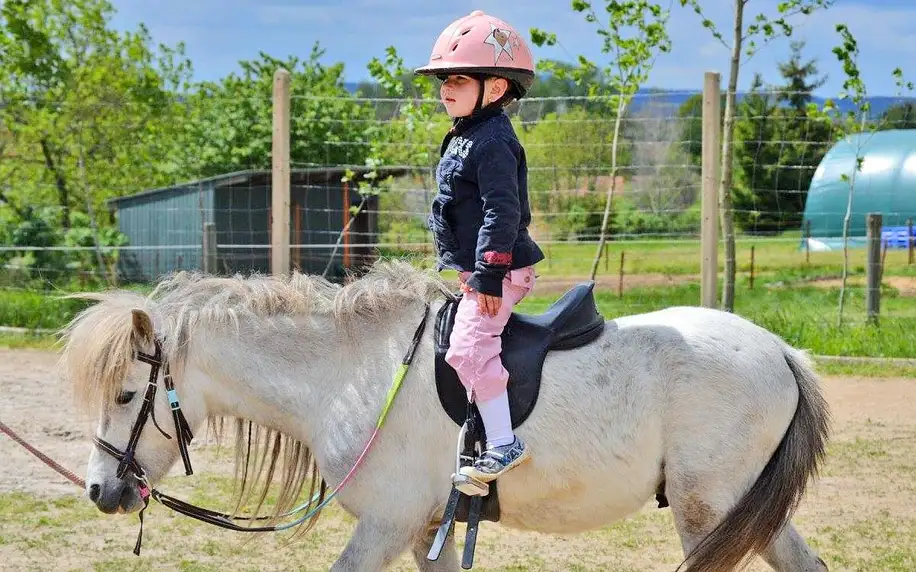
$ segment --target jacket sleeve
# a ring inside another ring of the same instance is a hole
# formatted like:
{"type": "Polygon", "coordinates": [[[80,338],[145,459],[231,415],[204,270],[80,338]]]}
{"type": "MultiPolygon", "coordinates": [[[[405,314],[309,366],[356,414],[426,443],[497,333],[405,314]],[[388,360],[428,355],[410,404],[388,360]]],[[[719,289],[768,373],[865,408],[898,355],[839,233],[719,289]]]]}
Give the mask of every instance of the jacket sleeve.
{"type": "Polygon", "coordinates": [[[513,247],[516,241],[521,214],[518,186],[518,176],[519,154],[507,140],[491,139],[477,149],[477,180],[484,213],[483,224],[479,232],[476,250],[474,271],[467,281],[468,286],[481,293],[501,297],[503,279],[511,267],[513,247]]]}

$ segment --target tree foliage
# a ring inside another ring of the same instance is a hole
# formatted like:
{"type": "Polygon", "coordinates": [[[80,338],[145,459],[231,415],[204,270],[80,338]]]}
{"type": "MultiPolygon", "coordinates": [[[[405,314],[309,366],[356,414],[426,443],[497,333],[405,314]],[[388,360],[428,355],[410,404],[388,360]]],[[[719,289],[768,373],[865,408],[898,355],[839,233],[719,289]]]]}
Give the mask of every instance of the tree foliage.
{"type": "Polygon", "coordinates": [[[736,262],[732,188],[734,176],[734,142],[736,111],[736,93],[741,66],[742,56],[751,57],[764,45],[779,38],[792,36],[793,27],[790,21],[795,15],[810,15],[816,10],[829,8],[836,0],[785,0],[777,4],[775,18],[761,12],[749,24],[745,25],[745,10],[750,0],[734,0],[731,42],[727,41],[704,10],[702,0],[680,0],[681,6],[692,9],[699,17],[704,27],[710,31],[711,35],[731,52],[723,126],[721,163],[719,189],[719,206],[721,226],[725,244],[725,273],[722,294],[722,307],[727,311],[734,311],[734,295],[737,266],[736,262]]]}
{"type": "Polygon", "coordinates": [[[343,83],[343,64],[325,66],[320,62],[325,52],[316,43],[305,60],[293,56],[280,60],[262,52],[258,59],[239,61],[240,73],[231,73],[217,82],[202,82],[187,99],[184,144],[197,155],[189,160],[197,176],[211,176],[239,170],[270,168],[272,142],[272,99],[274,75],[278,69],[286,69],[290,74],[290,160],[294,167],[335,164],[340,165],[362,165],[370,147],[361,136],[367,122],[372,116],[372,109],[349,98],[343,83]]]}
{"type": "Polygon", "coordinates": [[[69,227],[71,210],[104,209],[104,199],[134,192],[137,180],[153,186],[173,180],[183,168],[175,159],[174,141],[179,91],[187,86],[191,68],[180,44],[175,48],[153,47],[146,28],[119,34],[107,26],[114,9],[105,0],[9,0],[0,7],[0,119],[4,128],[3,155],[0,172],[4,185],[0,200],[21,215],[27,205],[38,204],[57,207],[60,225],[69,227]]]}
{"type": "Polygon", "coordinates": [[[819,77],[817,62],[812,60],[802,63],[803,43],[793,42],[790,58],[778,65],[783,81],[782,85],[765,86],[762,77],[756,75],[749,92],[739,105],[735,136],[735,177],[733,191],[736,223],[746,232],[770,234],[800,228],[808,190],[815,171],[834,139],[831,124],[809,111],[814,89],[824,84],[825,78],[819,77]]]}
{"type": "MultiPolygon", "coordinates": [[[[591,279],[595,277],[610,227],[619,168],[618,155],[622,120],[633,98],[647,79],[657,56],[670,50],[671,44],[666,27],[669,13],[659,5],[647,0],[604,0],[604,10],[607,14],[607,23],[603,24],[591,2],[583,0],[572,0],[573,10],[584,14],[587,22],[596,25],[596,31],[602,41],[601,52],[608,57],[608,63],[601,69],[607,83],[589,83],[589,95],[606,95],[614,112],[615,122],[611,150],[610,182],[608,186],[600,232],[600,237],[591,271],[591,279]]],[[[578,61],[580,66],[569,71],[569,75],[581,84],[594,77],[599,66],[580,54],[578,61]]],[[[531,32],[532,41],[537,45],[555,45],[557,41],[556,34],[533,28],[531,32]]]]}

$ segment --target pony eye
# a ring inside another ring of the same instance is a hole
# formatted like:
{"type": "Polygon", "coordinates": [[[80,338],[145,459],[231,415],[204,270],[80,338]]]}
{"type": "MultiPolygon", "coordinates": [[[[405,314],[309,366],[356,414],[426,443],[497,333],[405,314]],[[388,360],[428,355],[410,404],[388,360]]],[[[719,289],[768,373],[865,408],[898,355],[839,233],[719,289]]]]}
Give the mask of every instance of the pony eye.
{"type": "Polygon", "coordinates": [[[125,405],[129,403],[133,398],[136,392],[132,391],[127,391],[120,393],[116,399],[116,403],[119,405],[125,405]]]}

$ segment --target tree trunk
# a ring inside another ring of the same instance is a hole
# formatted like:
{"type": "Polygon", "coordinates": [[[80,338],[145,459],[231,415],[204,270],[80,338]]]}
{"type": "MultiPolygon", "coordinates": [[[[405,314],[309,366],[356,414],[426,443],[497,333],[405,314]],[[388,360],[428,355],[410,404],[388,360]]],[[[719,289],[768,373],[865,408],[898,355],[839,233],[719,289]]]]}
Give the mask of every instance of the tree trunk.
{"type": "Polygon", "coordinates": [[[607,240],[607,231],[616,187],[618,167],[617,163],[620,128],[623,114],[626,108],[626,100],[620,95],[620,100],[617,111],[615,122],[611,153],[611,182],[607,196],[601,229],[599,244],[593,262],[590,275],[590,279],[594,281],[599,263],[607,240]]]}
{"type": "Polygon", "coordinates": [[[62,209],[62,225],[65,230],[69,230],[70,226],[69,215],[70,215],[69,200],[69,192],[63,175],[54,161],[48,140],[42,137],[40,143],[46,166],[55,178],[56,185],[58,193],[58,201],[62,209]]]}
{"type": "Polygon", "coordinates": [[[734,34],[728,87],[726,97],[720,186],[719,188],[720,216],[725,245],[725,273],[723,283],[722,308],[729,312],[734,312],[734,297],[736,269],[735,236],[731,197],[733,178],[733,147],[736,106],[736,96],[743,36],[743,11],[746,0],[735,0],[734,34]]]}
{"type": "MultiPolygon", "coordinates": [[[[860,167],[859,163],[860,151],[861,146],[857,145],[856,150],[856,159],[853,170],[850,176],[847,180],[848,187],[847,204],[843,222],[843,264],[840,295],[838,306],[837,327],[843,326],[843,317],[849,270],[849,254],[848,243],[856,177],[860,167]]],[[[865,117],[863,113],[862,123],[863,129],[865,125],[865,117]]]]}

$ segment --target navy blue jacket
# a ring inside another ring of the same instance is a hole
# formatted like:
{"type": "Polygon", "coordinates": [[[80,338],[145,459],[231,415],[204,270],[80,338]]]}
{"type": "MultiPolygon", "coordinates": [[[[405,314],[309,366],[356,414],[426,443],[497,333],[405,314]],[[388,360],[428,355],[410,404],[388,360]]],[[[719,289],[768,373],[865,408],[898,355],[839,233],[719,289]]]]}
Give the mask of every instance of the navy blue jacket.
{"type": "Polygon", "coordinates": [[[476,291],[493,296],[502,296],[502,283],[507,271],[535,264],[544,258],[544,254],[527,232],[531,218],[527,185],[527,167],[525,153],[508,118],[503,111],[485,110],[480,116],[460,121],[446,139],[436,173],[438,192],[433,201],[428,223],[436,242],[439,271],[445,268],[473,272],[467,284],[476,291]]]}

